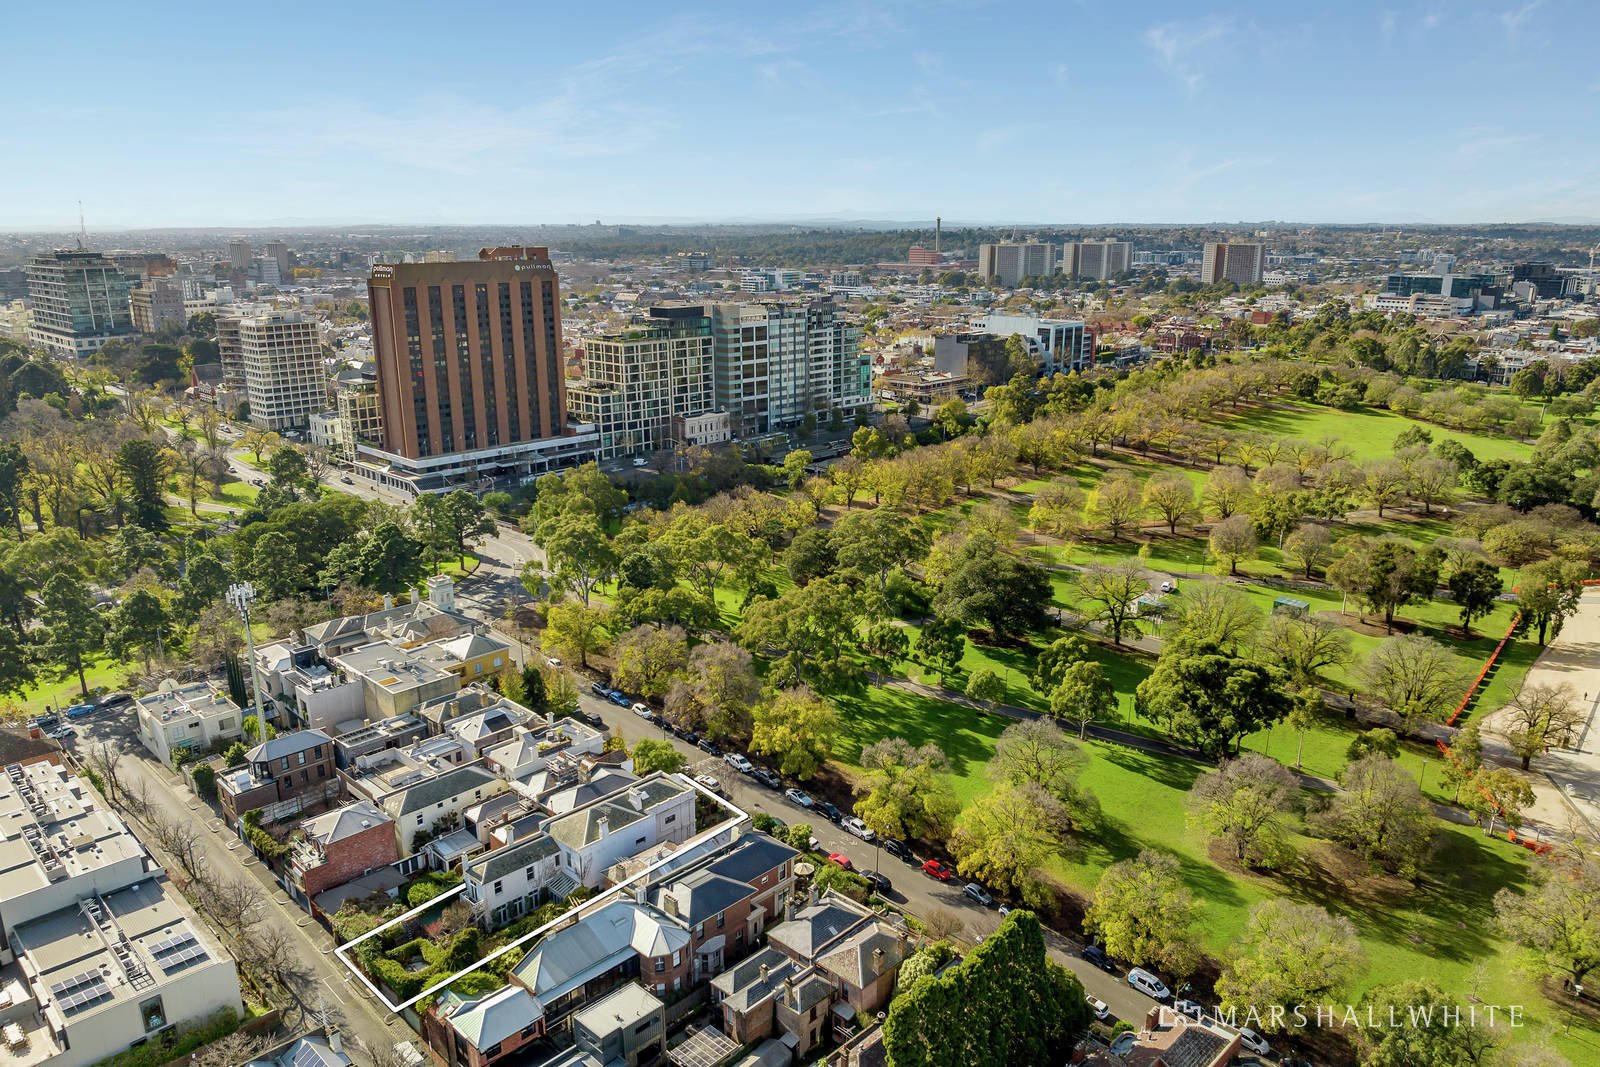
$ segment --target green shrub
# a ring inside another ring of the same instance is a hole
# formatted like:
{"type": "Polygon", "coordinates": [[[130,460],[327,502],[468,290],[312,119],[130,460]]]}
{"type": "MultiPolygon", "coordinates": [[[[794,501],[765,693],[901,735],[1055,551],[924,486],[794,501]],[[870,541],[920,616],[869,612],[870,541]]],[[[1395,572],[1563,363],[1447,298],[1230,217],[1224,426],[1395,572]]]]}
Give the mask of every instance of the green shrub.
{"type": "Polygon", "coordinates": [[[207,762],[196,765],[191,775],[194,790],[197,796],[208,802],[212,802],[216,800],[218,792],[217,787],[217,777],[214,769],[207,762]]]}
{"type": "Polygon", "coordinates": [[[354,940],[376,928],[381,923],[378,917],[347,904],[333,915],[331,922],[337,940],[341,944],[354,940]]]}
{"type": "Polygon", "coordinates": [[[229,1035],[237,1029],[241,1020],[233,1009],[224,1007],[198,1026],[185,1030],[175,1030],[169,1035],[162,1035],[166,1040],[154,1040],[101,1061],[95,1067],[162,1067],[169,1062],[186,1060],[197,1049],[229,1035]]]}

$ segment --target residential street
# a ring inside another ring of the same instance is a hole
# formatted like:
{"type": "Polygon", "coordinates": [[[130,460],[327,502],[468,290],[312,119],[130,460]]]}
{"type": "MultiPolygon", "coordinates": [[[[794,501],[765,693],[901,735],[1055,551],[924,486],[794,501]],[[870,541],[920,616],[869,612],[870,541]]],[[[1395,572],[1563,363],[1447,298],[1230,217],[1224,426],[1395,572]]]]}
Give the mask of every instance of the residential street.
{"type": "MultiPolygon", "coordinates": [[[[326,1008],[330,1020],[373,1048],[385,1048],[416,1037],[403,1022],[384,1011],[351,980],[346,970],[334,959],[332,936],[290,900],[248,848],[210,810],[178,782],[176,775],[153,760],[136,738],[133,725],[132,706],[75,722],[80,735],[74,748],[80,753],[99,740],[111,741],[125,755],[121,765],[125,788],[137,795],[142,790],[148,803],[173,818],[187,819],[204,831],[199,842],[205,864],[222,879],[246,879],[261,887],[262,919],[290,938],[301,965],[290,981],[292,1002],[285,1006],[285,1027],[294,1032],[318,1023],[307,1018],[326,1008]]],[[[181,867],[162,854],[147,826],[124,812],[135,832],[174,877],[181,877],[181,867]]]]}
{"type": "MultiPolygon", "coordinates": [[[[853,836],[819,816],[810,813],[728,766],[725,762],[675,738],[626,709],[620,708],[588,693],[588,679],[574,673],[584,712],[598,715],[631,746],[641,738],[666,739],[693,761],[686,773],[715,775],[728,791],[733,804],[752,814],[765,812],[789,824],[809,823],[824,852],[847,855],[860,870],[878,870],[892,881],[887,897],[903,910],[923,918],[937,909],[947,909],[967,922],[962,937],[974,942],[994,931],[1001,919],[995,909],[982,907],[961,894],[962,878],[942,883],[921,872],[919,865],[908,864],[853,836]]],[[[1053,957],[1077,973],[1087,992],[1107,1002],[1115,1015],[1138,1025],[1154,1001],[1131,988],[1120,975],[1109,975],[1078,957],[1080,946],[1046,929],[1053,957]]]]}

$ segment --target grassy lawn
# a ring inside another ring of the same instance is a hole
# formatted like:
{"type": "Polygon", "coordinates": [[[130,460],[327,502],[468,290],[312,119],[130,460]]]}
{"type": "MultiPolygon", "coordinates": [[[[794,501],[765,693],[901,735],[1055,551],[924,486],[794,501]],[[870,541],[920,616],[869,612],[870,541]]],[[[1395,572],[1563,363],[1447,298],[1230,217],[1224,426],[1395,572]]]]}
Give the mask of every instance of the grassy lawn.
{"type": "Polygon", "coordinates": [[[1468,448],[1479,459],[1527,459],[1532,450],[1532,444],[1508,437],[1453,430],[1376,409],[1339,410],[1297,401],[1279,401],[1273,407],[1257,409],[1222,421],[1232,428],[1249,428],[1273,435],[1315,441],[1327,436],[1334,437],[1353,450],[1356,459],[1363,460],[1391,455],[1393,438],[1407,428],[1418,427],[1431,432],[1434,441],[1453,440],[1468,448]]]}
{"type": "MultiPolygon", "coordinates": [[[[68,677],[55,682],[44,676],[32,686],[18,694],[17,701],[27,713],[36,714],[44,712],[48,706],[57,709],[79,702],[80,693],[77,675],[74,673],[68,677]]],[[[100,687],[113,690],[119,687],[123,678],[131,667],[130,663],[105,657],[86,665],[85,676],[90,690],[100,687]]]]}

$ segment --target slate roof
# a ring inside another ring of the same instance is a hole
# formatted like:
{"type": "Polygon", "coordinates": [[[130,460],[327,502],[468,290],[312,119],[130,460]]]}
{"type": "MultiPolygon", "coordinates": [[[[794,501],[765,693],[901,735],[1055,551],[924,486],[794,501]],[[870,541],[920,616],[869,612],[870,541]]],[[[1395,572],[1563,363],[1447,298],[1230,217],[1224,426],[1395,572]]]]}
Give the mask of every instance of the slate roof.
{"type": "Polygon", "coordinates": [[[404,815],[430,808],[436,803],[448,800],[480,787],[486,787],[501,780],[480,765],[470,764],[457,767],[410,787],[398,791],[398,814],[404,815]]]}
{"type": "Polygon", "coordinates": [[[1160,1061],[1170,1067],[1213,1067],[1220,1055],[1230,1043],[1221,1036],[1200,1027],[1187,1027],[1166,1050],[1161,1051],[1160,1061]]]}
{"type": "Polygon", "coordinates": [[[307,838],[320,844],[323,848],[377,825],[392,825],[393,820],[369,801],[360,800],[306,821],[300,825],[307,838]]]}
{"type": "Polygon", "coordinates": [[[909,951],[907,942],[895,932],[879,923],[874,922],[864,930],[825,952],[816,962],[818,967],[840,978],[857,989],[864,988],[886,974],[896,970],[909,951]],[[881,950],[881,959],[874,953],[881,950]]]}
{"type": "Polygon", "coordinates": [[[308,729],[280,735],[251,748],[245,756],[249,763],[270,762],[325,744],[331,745],[332,738],[320,730],[308,729]]]}
{"type": "Polygon", "coordinates": [[[538,1000],[521,986],[509,985],[478,998],[465,1001],[449,1016],[450,1025],[475,1048],[481,1050],[495,1046],[543,1017],[544,1011],[538,1000]]]}
{"type": "Polygon", "coordinates": [[[722,1003],[730,1006],[735,1012],[743,1013],[778,989],[785,978],[795,976],[799,971],[799,965],[774,948],[767,947],[716,976],[710,984],[722,994],[722,1003]],[[767,966],[767,977],[763,980],[761,976],[762,965],[767,966]]]}
{"type": "Polygon", "coordinates": [[[700,871],[659,890],[655,902],[664,911],[693,926],[705,921],[753,895],[754,891],[748,884],[708,871],[700,871]]]}
{"type": "Polygon", "coordinates": [[[859,912],[833,900],[825,900],[800,910],[795,918],[770,928],[768,932],[769,943],[779,946],[793,958],[813,963],[826,947],[862,924],[867,918],[859,912]]]}
{"type": "Polygon", "coordinates": [[[670,956],[673,951],[686,950],[692,942],[688,931],[655,908],[630,901],[613,901],[569,926],[542,939],[513,970],[511,975],[543,1001],[552,1001],[597,976],[606,973],[635,954],[648,957],[670,956]]]}
{"type": "Polygon", "coordinates": [[[547,834],[537,834],[493,850],[479,857],[469,865],[469,872],[473,879],[480,883],[492,882],[508,874],[521,870],[538,861],[549,858],[559,852],[559,846],[547,834]]]}
{"type": "Polygon", "coordinates": [[[800,856],[798,851],[766,834],[745,834],[735,846],[707,867],[708,871],[746,883],[781,866],[784,862],[800,856]]]}

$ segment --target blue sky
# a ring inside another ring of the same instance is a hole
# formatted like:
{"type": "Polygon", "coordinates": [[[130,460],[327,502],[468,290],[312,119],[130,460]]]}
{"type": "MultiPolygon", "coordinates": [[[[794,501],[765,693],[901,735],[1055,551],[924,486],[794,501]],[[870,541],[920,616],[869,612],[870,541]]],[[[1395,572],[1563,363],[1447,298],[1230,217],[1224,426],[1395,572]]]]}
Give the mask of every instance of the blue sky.
{"type": "Polygon", "coordinates": [[[816,218],[1088,223],[1267,220],[1464,222],[1600,216],[1600,6],[1589,0],[1511,0],[1507,3],[1281,3],[1211,7],[1201,3],[647,3],[286,3],[248,5],[27,3],[5,13],[7,114],[0,128],[0,227],[68,227],[83,199],[92,227],[314,222],[556,222],[816,218]]]}

